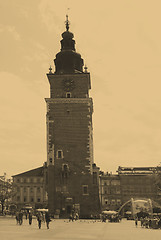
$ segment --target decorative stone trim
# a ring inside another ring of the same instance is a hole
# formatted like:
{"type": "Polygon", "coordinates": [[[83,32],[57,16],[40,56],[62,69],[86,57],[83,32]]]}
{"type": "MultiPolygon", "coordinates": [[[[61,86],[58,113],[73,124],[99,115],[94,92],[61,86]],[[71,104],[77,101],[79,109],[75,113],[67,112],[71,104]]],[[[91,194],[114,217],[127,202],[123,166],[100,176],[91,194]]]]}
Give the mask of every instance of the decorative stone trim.
{"type": "Polygon", "coordinates": [[[82,98],[45,98],[45,101],[48,103],[85,103],[89,104],[88,106],[90,106],[90,104],[94,104],[93,103],[92,98],[86,98],[88,99],[82,98]]]}

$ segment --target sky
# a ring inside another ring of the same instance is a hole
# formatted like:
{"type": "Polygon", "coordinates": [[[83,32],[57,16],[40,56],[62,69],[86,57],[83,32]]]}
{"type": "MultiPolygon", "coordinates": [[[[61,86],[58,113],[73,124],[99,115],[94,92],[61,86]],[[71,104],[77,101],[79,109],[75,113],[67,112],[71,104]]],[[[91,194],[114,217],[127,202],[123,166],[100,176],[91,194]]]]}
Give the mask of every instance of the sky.
{"type": "Polygon", "coordinates": [[[74,38],[76,42],[76,49],[81,55],[91,75],[92,88],[90,94],[94,102],[93,126],[94,130],[94,160],[101,170],[115,173],[119,165],[123,167],[156,166],[161,162],[161,34],[160,28],[161,16],[160,12],[161,6],[161,0],[102,0],[98,1],[88,0],[77,1],[73,0],[4,0],[0,0],[0,113],[0,159],[1,163],[0,176],[5,172],[10,176],[41,166],[47,160],[46,145],[46,104],[44,98],[49,98],[49,85],[46,75],[50,66],[54,69],[53,59],[60,50],[61,35],[65,30],[65,17],[68,12],[70,23],[70,31],[74,33],[74,38]]]}

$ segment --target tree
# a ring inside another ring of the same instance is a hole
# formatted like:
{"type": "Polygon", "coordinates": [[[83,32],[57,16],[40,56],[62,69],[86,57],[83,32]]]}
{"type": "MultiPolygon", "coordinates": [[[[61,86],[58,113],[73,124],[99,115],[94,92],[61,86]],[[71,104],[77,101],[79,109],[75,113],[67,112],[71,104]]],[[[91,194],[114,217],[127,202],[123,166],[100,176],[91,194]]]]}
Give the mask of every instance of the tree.
{"type": "Polygon", "coordinates": [[[11,198],[12,194],[12,184],[10,179],[6,179],[5,176],[1,176],[3,177],[0,177],[0,203],[2,207],[2,213],[3,215],[5,204],[5,202],[11,198]]]}

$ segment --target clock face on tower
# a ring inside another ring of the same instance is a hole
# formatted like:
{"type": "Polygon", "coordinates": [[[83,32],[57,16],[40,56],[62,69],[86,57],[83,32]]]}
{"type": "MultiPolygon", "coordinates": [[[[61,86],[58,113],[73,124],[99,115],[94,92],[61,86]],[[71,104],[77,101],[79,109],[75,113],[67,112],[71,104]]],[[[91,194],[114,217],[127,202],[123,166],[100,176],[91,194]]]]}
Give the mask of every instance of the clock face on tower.
{"type": "Polygon", "coordinates": [[[70,79],[64,79],[63,82],[63,86],[65,91],[70,91],[74,89],[75,85],[74,80],[70,79]]]}

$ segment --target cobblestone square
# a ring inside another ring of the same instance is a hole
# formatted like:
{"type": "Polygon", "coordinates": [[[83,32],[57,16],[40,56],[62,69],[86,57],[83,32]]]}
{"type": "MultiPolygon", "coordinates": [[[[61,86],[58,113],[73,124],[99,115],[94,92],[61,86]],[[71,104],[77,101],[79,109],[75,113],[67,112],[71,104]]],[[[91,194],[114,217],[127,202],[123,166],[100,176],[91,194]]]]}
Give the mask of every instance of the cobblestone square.
{"type": "Polygon", "coordinates": [[[110,222],[103,223],[99,221],[94,222],[90,220],[79,220],[75,222],[70,222],[67,220],[53,220],[50,224],[50,228],[48,231],[44,222],[42,225],[42,229],[38,229],[37,220],[33,218],[33,223],[29,227],[28,220],[24,219],[23,221],[23,225],[17,225],[15,219],[6,217],[7,218],[1,217],[0,220],[0,240],[37,240],[41,239],[46,240],[50,239],[59,240],[126,240],[124,239],[131,240],[150,240],[152,239],[159,240],[161,235],[161,230],[156,229],[145,229],[140,227],[140,223],[136,228],[134,222],[135,221],[128,221],[123,219],[120,223],[108,223],[110,222]]]}

